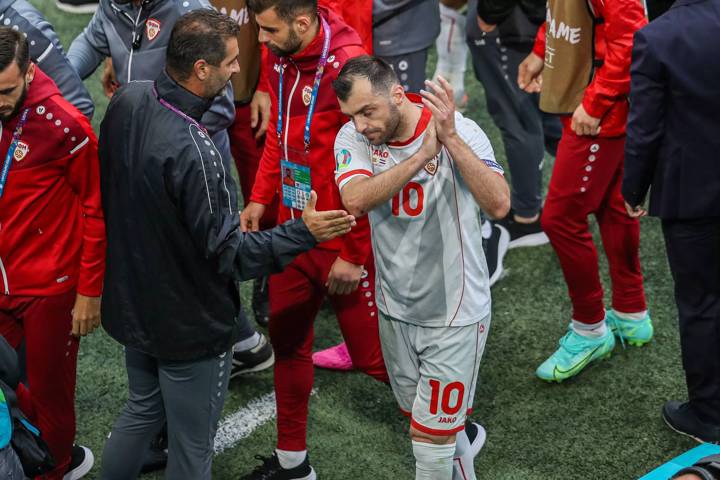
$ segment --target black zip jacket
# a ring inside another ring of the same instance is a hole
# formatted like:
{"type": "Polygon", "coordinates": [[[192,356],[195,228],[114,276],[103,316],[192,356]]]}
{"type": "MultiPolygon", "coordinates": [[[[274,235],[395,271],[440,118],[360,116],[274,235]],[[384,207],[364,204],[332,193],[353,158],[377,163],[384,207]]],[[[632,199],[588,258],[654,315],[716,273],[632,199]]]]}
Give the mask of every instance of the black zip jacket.
{"type": "Polygon", "coordinates": [[[546,12],[546,0],[478,0],[477,9],[477,13],[486,23],[494,25],[499,25],[508,18],[517,6],[531,22],[538,26],[545,20],[546,12]]]}
{"type": "Polygon", "coordinates": [[[314,247],[317,242],[301,220],[291,221],[267,231],[243,234],[239,229],[239,211],[231,199],[236,198],[235,183],[206,131],[197,123],[211,103],[186,90],[163,72],[155,82],[130,82],[114,95],[101,126],[99,145],[102,197],[108,240],[107,260],[102,308],[103,326],[111,336],[124,345],[160,359],[187,361],[197,360],[226,352],[236,340],[240,304],[236,281],[280,271],[299,254],[314,247]],[[161,103],[161,99],[194,120],[185,117],[161,103]]]}

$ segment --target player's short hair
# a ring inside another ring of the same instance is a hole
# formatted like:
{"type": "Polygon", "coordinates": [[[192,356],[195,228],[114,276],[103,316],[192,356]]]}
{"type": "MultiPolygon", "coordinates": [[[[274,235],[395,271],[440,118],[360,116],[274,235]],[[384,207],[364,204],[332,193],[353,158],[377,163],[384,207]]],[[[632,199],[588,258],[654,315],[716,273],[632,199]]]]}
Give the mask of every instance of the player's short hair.
{"type": "Polygon", "coordinates": [[[249,10],[256,15],[274,7],[278,17],[289,24],[300,14],[306,14],[317,15],[318,5],[317,0],[248,0],[247,5],[249,10]]]}
{"type": "Polygon", "coordinates": [[[228,16],[211,9],[198,9],[183,15],[175,24],[172,30],[166,53],[166,66],[176,79],[183,81],[188,79],[192,73],[195,62],[201,59],[214,66],[219,66],[227,55],[226,48],[226,43],[229,38],[236,37],[239,31],[239,25],[228,16]]]}
{"type": "Polygon", "coordinates": [[[399,83],[399,79],[390,65],[382,59],[377,57],[365,55],[353,58],[348,61],[341,70],[336,80],[333,81],[333,87],[339,100],[345,102],[348,98],[352,90],[354,81],[358,78],[366,78],[370,83],[374,94],[381,94],[388,93],[393,86],[399,83]]]}
{"type": "Polygon", "coordinates": [[[30,62],[28,42],[25,36],[21,33],[9,27],[0,27],[0,71],[4,71],[7,68],[14,62],[18,65],[20,72],[24,74],[26,72],[30,62]]]}

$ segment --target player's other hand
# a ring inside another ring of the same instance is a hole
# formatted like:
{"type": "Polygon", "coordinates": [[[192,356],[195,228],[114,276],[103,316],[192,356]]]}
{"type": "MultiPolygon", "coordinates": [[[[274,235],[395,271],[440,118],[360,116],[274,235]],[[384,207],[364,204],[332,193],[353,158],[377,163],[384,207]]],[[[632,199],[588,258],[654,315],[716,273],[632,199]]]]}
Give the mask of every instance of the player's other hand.
{"type": "Polygon", "coordinates": [[[101,297],[88,297],[77,293],[75,303],[72,312],[72,328],[71,335],[78,337],[87,335],[96,329],[100,324],[100,315],[101,297]]]}
{"type": "Polygon", "coordinates": [[[346,295],[351,293],[357,289],[364,269],[362,265],[357,265],[344,260],[338,257],[333,264],[330,270],[326,284],[329,295],[346,295]]]}
{"type": "Polygon", "coordinates": [[[542,83],[542,78],[541,73],[544,67],[544,60],[534,53],[530,53],[523,62],[519,65],[518,72],[518,84],[519,88],[529,93],[538,93],[541,91],[542,83]]]}
{"type": "Polygon", "coordinates": [[[255,136],[255,139],[259,139],[266,133],[270,118],[271,101],[270,96],[267,92],[257,90],[254,94],[250,104],[251,116],[251,126],[253,129],[257,128],[255,136]]]}
{"type": "Polygon", "coordinates": [[[647,211],[641,206],[639,205],[634,207],[629,204],[625,201],[625,207],[628,214],[631,218],[639,218],[647,215],[647,211]]]}
{"type": "Polygon", "coordinates": [[[444,143],[449,139],[457,134],[455,123],[455,112],[454,93],[452,88],[448,81],[441,76],[438,76],[438,83],[428,80],[425,81],[426,90],[421,90],[421,94],[423,103],[432,113],[438,138],[440,143],[444,143]]]}
{"type": "Polygon", "coordinates": [[[105,62],[103,71],[101,77],[101,81],[105,95],[110,99],[120,86],[117,80],[112,61],[109,57],[105,62]]]}
{"type": "Polygon", "coordinates": [[[240,227],[242,232],[252,232],[260,230],[260,220],[265,212],[266,206],[262,204],[252,201],[242,210],[240,217],[240,227]]]}
{"type": "Polygon", "coordinates": [[[597,136],[600,132],[600,125],[601,119],[590,116],[581,104],[576,109],[573,115],[571,123],[571,128],[578,136],[597,136]]]}
{"type": "Polygon", "coordinates": [[[317,193],[313,190],[302,214],[302,219],[305,224],[318,243],[324,242],[347,233],[356,225],[355,217],[342,210],[320,211],[316,211],[317,193]]]}

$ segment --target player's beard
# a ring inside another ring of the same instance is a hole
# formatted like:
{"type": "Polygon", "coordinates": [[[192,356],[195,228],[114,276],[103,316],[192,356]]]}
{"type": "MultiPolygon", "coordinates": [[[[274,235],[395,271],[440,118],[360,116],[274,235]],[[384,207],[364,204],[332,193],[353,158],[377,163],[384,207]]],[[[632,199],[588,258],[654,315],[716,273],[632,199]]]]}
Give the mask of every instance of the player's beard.
{"type": "Polygon", "coordinates": [[[398,107],[390,101],[389,103],[389,116],[382,129],[367,130],[363,132],[366,136],[372,145],[377,146],[386,144],[392,140],[396,135],[401,123],[401,115],[398,107]],[[377,133],[381,133],[378,137],[371,139],[367,137],[368,134],[374,134],[377,133]]]}
{"type": "Polygon", "coordinates": [[[16,104],[10,112],[6,114],[0,114],[0,121],[5,122],[9,121],[17,115],[24,104],[27,96],[28,87],[27,83],[24,83],[23,90],[18,99],[16,104]]]}
{"type": "Polygon", "coordinates": [[[298,53],[302,44],[302,41],[293,28],[290,28],[289,36],[286,42],[281,46],[270,43],[269,42],[266,44],[268,49],[272,50],[272,53],[279,57],[284,57],[292,55],[298,53]]]}

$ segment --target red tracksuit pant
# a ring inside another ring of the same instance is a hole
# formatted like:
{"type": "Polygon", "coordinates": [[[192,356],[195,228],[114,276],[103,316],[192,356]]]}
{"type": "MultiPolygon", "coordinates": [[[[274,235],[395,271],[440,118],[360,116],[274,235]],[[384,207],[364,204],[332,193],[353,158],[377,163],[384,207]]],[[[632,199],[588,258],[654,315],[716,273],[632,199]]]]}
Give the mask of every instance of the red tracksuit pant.
{"type": "Polygon", "coordinates": [[[56,469],[44,478],[50,480],[61,480],[68,467],[76,428],[74,407],[76,379],[76,366],[79,340],[71,335],[72,323],[72,310],[76,296],[74,289],[66,293],[45,297],[0,296],[0,332],[12,347],[18,349],[24,337],[26,346],[27,388],[21,384],[17,391],[20,408],[40,430],[57,464],[56,469]]]}
{"type": "Polygon", "coordinates": [[[572,318],[582,323],[593,324],[604,320],[604,295],[599,275],[597,251],[588,225],[588,215],[594,214],[599,225],[603,246],[608,260],[612,286],[612,307],[619,312],[633,313],[645,310],[646,306],[639,256],[639,222],[627,215],[621,191],[625,137],[607,138],[596,138],[577,135],[565,127],[558,148],[557,155],[541,220],[543,228],[558,256],[568,288],[573,308],[572,318]]]}
{"type": "MultiPolygon", "coordinates": [[[[263,151],[265,138],[255,139],[256,130],[251,127],[251,112],[249,104],[236,104],[235,120],[228,130],[230,146],[238,173],[244,205],[248,204],[263,151]]],[[[276,225],[278,202],[277,195],[272,203],[268,205],[260,222],[261,230],[272,228],[276,225]]]]}
{"type": "MultiPolygon", "coordinates": [[[[305,450],[309,399],[313,383],[314,373],[312,360],[313,322],[327,295],[325,284],[331,267],[339,254],[335,251],[316,248],[301,255],[282,272],[270,277],[270,316],[269,331],[276,358],[274,378],[277,406],[278,449],[296,451],[305,450]]],[[[375,280],[374,261],[371,257],[366,264],[367,276],[361,280],[359,288],[349,295],[328,297],[337,317],[344,338],[355,367],[379,380],[388,383],[388,378],[379,341],[378,320],[374,294],[375,280]]]]}

